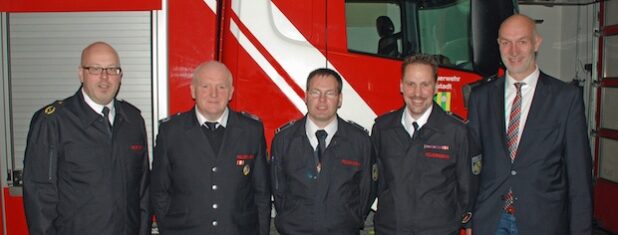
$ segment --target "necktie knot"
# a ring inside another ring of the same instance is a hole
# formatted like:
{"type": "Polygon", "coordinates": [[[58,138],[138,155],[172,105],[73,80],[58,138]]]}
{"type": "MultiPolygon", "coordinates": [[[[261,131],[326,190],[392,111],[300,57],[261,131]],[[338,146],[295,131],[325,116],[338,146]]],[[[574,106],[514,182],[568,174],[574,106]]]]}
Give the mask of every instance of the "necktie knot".
{"type": "Polygon", "coordinates": [[[521,82],[517,82],[513,84],[515,85],[513,86],[515,86],[518,93],[521,93],[521,89],[524,84],[525,86],[525,83],[521,82]]]}
{"type": "Polygon", "coordinates": [[[106,106],[104,106],[101,112],[102,112],[104,117],[104,121],[106,125],[108,133],[111,137],[112,133],[112,125],[110,119],[110,109],[106,106]]]}
{"type": "Polygon", "coordinates": [[[413,122],[412,125],[414,129],[414,131],[412,135],[412,138],[413,140],[416,139],[419,134],[418,132],[419,130],[419,126],[417,122],[413,122]]]}
{"type": "Polygon", "coordinates": [[[101,111],[105,118],[107,118],[109,121],[109,117],[110,109],[106,106],[104,106],[102,110],[103,111],[101,111]]]}
{"type": "Polygon", "coordinates": [[[325,130],[319,130],[315,132],[315,134],[318,139],[318,141],[323,140],[321,141],[325,141],[325,140],[328,134],[325,130]]]}
{"type": "Polygon", "coordinates": [[[218,122],[206,122],[204,123],[207,128],[211,131],[212,131],[216,130],[218,122]]]}

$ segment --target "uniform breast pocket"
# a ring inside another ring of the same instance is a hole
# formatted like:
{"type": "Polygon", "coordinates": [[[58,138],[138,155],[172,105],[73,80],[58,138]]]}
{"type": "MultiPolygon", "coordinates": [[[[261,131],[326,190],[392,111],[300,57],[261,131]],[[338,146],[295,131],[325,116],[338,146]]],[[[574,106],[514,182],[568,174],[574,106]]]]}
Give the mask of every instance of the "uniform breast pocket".
{"type": "Polygon", "coordinates": [[[103,169],[107,168],[109,164],[106,164],[105,160],[108,155],[109,157],[109,150],[93,147],[86,147],[70,148],[66,148],[64,162],[59,163],[59,169],[63,172],[67,172],[66,176],[70,177],[73,181],[91,184],[95,184],[95,182],[100,181],[103,176],[103,169]]]}

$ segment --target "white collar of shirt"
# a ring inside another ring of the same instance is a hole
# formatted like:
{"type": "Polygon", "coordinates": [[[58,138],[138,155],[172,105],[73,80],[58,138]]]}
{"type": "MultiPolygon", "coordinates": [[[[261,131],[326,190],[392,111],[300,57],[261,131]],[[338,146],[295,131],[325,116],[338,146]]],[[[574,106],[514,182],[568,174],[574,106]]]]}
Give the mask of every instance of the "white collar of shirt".
{"type": "Polygon", "coordinates": [[[505,93],[510,92],[514,93],[515,95],[516,89],[514,85],[514,84],[518,82],[523,82],[524,84],[521,89],[522,89],[522,96],[525,96],[525,93],[530,91],[535,88],[540,74],[540,71],[537,66],[535,70],[521,81],[518,81],[509,75],[508,71],[506,72],[505,93]]]}
{"type": "Polygon", "coordinates": [[[104,106],[109,108],[110,109],[109,116],[110,122],[113,126],[115,114],[115,109],[113,99],[109,104],[103,105],[101,105],[92,100],[85,92],[83,87],[81,91],[82,93],[85,101],[88,105],[90,107],[96,112],[101,115],[104,116],[102,112],[104,106]]]}
{"type": "Polygon", "coordinates": [[[229,114],[229,109],[226,107],[224,111],[220,117],[218,119],[214,120],[209,120],[198,111],[197,107],[194,108],[199,124],[200,122],[200,125],[204,125],[205,122],[217,122],[217,123],[225,128],[226,127],[229,114]]]}
{"type": "Polygon", "coordinates": [[[505,108],[504,112],[505,118],[505,128],[508,129],[508,125],[510,117],[512,103],[516,95],[517,90],[514,84],[518,82],[524,83],[521,88],[522,96],[520,112],[520,122],[519,126],[518,139],[520,139],[524,129],[527,118],[529,112],[540,73],[538,66],[537,65],[535,70],[521,81],[518,81],[513,78],[506,71],[505,90],[505,108]]]}
{"type": "Polygon", "coordinates": [[[404,107],[404,111],[403,113],[401,122],[404,127],[404,128],[408,134],[412,137],[414,133],[414,128],[412,124],[413,122],[417,123],[419,127],[418,128],[419,130],[426,124],[431,113],[433,108],[433,102],[432,104],[421,116],[418,120],[415,120],[411,115],[407,106],[404,107]]]}
{"type": "MultiPolygon", "coordinates": [[[[316,130],[317,131],[321,129],[312,121],[307,116],[305,126],[306,134],[308,138],[313,149],[316,149],[318,144],[318,140],[315,134],[316,130]]],[[[329,145],[335,133],[337,132],[338,128],[338,118],[335,118],[334,120],[323,128],[327,133],[327,137],[325,141],[327,146],[329,145]]]]}

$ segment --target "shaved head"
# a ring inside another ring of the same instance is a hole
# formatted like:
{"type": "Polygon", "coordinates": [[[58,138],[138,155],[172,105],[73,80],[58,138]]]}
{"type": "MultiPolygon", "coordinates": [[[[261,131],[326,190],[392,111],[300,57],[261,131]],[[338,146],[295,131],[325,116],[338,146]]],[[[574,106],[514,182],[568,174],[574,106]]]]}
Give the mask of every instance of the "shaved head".
{"type": "Polygon", "coordinates": [[[91,44],[82,50],[81,57],[81,66],[85,65],[85,64],[90,61],[86,61],[89,57],[90,55],[95,54],[109,53],[113,56],[114,56],[118,66],[120,66],[120,60],[118,55],[116,51],[112,46],[107,43],[99,41],[91,44]]]}
{"type": "Polygon", "coordinates": [[[96,42],[89,45],[82,51],[80,64],[78,68],[78,75],[84,91],[92,100],[98,104],[105,105],[109,104],[114,98],[119,90],[122,76],[122,72],[118,74],[113,73],[109,74],[107,69],[117,69],[121,71],[121,67],[118,54],[112,46],[104,42],[96,42]],[[95,72],[97,68],[99,72],[95,72]]]}
{"type": "Polygon", "coordinates": [[[192,81],[192,83],[194,83],[199,79],[200,75],[204,74],[205,73],[211,74],[215,74],[219,76],[225,77],[226,79],[229,83],[229,85],[232,85],[232,75],[228,68],[222,63],[214,60],[212,61],[205,62],[197,66],[193,74],[192,81]]]}
{"type": "Polygon", "coordinates": [[[232,75],[228,68],[223,63],[216,61],[209,61],[201,64],[194,70],[191,86],[191,90],[192,96],[195,100],[197,109],[203,116],[212,121],[218,119],[224,112],[228,104],[232,97],[234,89],[232,79],[232,75]]]}
{"type": "Polygon", "coordinates": [[[535,21],[526,15],[516,14],[506,19],[501,25],[499,31],[498,43],[502,60],[507,69],[507,72],[514,80],[521,81],[531,74],[537,69],[536,62],[536,53],[539,51],[541,43],[543,39],[537,31],[535,21]]]}

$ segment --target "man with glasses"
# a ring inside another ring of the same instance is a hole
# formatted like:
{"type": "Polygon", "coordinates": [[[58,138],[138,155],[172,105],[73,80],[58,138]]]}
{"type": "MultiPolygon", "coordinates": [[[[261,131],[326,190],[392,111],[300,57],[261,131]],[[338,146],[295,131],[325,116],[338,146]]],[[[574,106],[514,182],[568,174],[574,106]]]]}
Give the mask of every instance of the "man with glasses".
{"type": "Polygon", "coordinates": [[[342,105],[342,79],[338,73],[330,69],[321,68],[313,71],[308,76],[305,100],[308,111],[306,116],[279,129],[274,138],[271,147],[272,153],[271,157],[272,187],[276,211],[275,224],[280,234],[359,234],[369,210],[377,178],[377,169],[369,137],[365,130],[357,125],[343,120],[337,116],[337,109],[342,105]]]}
{"type": "Polygon", "coordinates": [[[118,235],[149,234],[150,220],[148,206],[149,167],[145,123],[138,109],[125,101],[115,99],[121,83],[122,72],[118,54],[108,43],[96,42],[86,47],[82,52],[80,65],[78,71],[81,87],[73,96],[55,102],[43,108],[33,115],[29,131],[24,161],[24,203],[29,234],[101,234],[118,235]]]}

